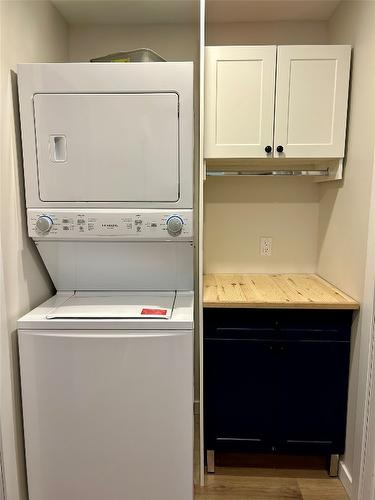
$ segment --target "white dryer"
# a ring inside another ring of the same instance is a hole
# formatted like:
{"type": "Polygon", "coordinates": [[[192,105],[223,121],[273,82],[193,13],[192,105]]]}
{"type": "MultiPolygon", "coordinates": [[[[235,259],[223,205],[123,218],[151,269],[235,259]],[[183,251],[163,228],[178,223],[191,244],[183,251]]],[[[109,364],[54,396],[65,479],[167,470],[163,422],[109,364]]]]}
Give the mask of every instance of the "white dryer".
{"type": "Polygon", "coordinates": [[[194,286],[193,187],[193,148],[192,63],[80,63],[76,64],[28,64],[19,66],[19,86],[28,230],[57,289],[55,296],[19,320],[19,348],[29,500],[193,500],[193,290],[194,286]]]}
{"type": "Polygon", "coordinates": [[[145,208],[193,209],[193,62],[158,63],[97,63],[21,64],[18,68],[22,140],[25,170],[26,203],[28,208],[145,208]]]}

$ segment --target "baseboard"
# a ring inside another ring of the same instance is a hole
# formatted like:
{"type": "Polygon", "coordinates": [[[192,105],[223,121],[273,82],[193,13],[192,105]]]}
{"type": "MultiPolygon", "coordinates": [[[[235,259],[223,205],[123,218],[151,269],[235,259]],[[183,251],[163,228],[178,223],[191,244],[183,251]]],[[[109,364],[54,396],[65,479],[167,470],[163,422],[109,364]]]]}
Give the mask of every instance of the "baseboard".
{"type": "Polygon", "coordinates": [[[348,494],[349,498],[352,498],[352,477],[347,468],[345,464],[341,461],[339,463],[339,478],[342,483],[344,488],[345,488],[347,494],[348,494]]]}

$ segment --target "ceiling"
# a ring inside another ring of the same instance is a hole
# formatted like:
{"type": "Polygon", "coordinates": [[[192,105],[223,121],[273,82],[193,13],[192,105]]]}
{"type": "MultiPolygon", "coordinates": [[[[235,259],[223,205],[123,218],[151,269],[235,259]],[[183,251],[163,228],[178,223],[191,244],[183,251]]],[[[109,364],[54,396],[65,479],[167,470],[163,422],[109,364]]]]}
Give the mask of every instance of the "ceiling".
{"type": "MultiPolygon", "coordinates": [[[[51,0],[69,24],[85,23],[114,24],[188,23],[198,20],[199,0],[51,0]]],[[[207,20],[214,23],[229,22],[253,22],[276,21],[316,20],[328,20],[341,0],[206,0],[207,20]]]]}

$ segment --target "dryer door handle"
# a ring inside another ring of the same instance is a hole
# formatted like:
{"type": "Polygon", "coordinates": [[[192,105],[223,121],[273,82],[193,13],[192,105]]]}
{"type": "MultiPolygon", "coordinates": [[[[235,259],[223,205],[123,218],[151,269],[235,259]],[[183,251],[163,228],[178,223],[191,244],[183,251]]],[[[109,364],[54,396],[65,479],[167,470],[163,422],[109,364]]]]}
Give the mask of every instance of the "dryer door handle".
{"type": "Polygon", "coordinates": [[[51,135],[49,140],[50,160],[53,162],[58,162],[58,163],[67,161],[67,141],[65,135],[51,135]]]}

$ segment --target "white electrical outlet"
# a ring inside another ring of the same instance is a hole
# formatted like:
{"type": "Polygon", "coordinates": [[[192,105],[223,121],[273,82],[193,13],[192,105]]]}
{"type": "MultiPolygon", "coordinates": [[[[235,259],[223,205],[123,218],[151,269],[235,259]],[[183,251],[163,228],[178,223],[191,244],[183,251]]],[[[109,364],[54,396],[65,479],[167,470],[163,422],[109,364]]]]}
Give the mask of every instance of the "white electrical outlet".
{"type": "Polygon", "coordinates": [[[272,238],[270,237],[261,237],[260,240],[260,255],[263,256],[271,256],[272,252],[272,238]]]}

